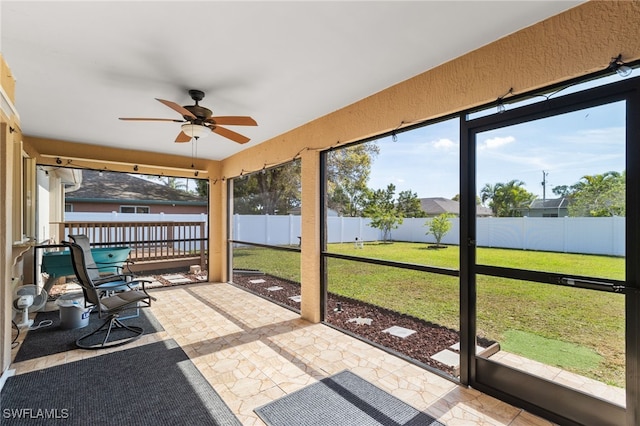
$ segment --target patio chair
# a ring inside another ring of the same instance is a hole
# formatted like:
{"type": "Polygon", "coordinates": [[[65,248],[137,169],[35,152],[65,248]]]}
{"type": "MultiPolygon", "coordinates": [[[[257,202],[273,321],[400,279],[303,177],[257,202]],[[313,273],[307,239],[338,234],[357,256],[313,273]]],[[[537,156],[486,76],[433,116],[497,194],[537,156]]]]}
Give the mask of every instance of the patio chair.
{"type": "Polygon", "coordinates": [[[144,331],[141,327],[124,325],[120,320],[120,315],[124,312],[133,308],[145,308],[151,306],[151,299],[156,300],[146,292],[145,284],[150,281],[136,280],[121,283],[130,290],[117,292],[109,296],[104,296],[100,285],[96,283],[87,268],[87,260],[83,247],[75,243],[63,242],[70,250],[73,269],[83,290],[85,307],[95,309],[100,319],[106,318],[102,325],[92,332],[79,338],[76,342],[77,347],[88,349],[99,349],[123,345],[133,341],[140,337],[144,331]],[[112,336],[112,332],[117,329],[117,340],[108,340],[112,336]],[[119,335],[125,334],[124,338],[119,335]]]}
{"type": "Polygon", "coordinates": [[[69,238],[82,249],[88,274],[95,285],[99,287],[103,295],[111,295],[117,291],[129,290],[130,286],[126,283],[134,280],[132,273],[124,273],[122,265],[107,265],[112,266],[118,270],[118,274],[106,275],[101,275],[97,264],[94,259],[91,251],[89,238],[84,234],[73,235],[69,234],[69,238]]]}

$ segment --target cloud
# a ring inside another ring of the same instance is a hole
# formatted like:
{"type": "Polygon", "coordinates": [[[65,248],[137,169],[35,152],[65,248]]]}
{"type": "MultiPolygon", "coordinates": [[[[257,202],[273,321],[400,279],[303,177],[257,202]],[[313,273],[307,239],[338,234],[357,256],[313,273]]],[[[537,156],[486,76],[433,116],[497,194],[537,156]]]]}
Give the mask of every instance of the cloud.
{"type": "Polygon", "coordinates": [[[478,146],[479,150],[488,149],[495,149],[513,142],[516,140],[514,136],[509,136],[505,137],[496,137],[487,139],[478,146]]]}
{"type": "Polygon", "coordinates": [[[431,144],[435,149],[440,150],[448,150],[456,147],[457,145],[456,143],[451,140],[447,138],[442,138],[431,142],[431,144]]]}
{"type": "Polygon", "coordinates": [[[606,145],[613,145],[624,146],[626,134],[626,130],[624,126],[620,126],[618,127],[611,127],[581,130],[573,134],[563,136],[560,140],[564,142],[579,144],[580,146],[589,145],[601,146],[606,145]]]}

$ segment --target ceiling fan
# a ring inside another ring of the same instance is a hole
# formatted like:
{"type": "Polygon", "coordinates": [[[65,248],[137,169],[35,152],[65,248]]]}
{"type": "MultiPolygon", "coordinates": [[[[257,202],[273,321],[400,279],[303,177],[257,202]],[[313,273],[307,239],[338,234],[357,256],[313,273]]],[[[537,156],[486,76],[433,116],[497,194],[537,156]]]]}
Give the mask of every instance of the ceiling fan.
{"type": "Polygon", "coordinates": [[[238,143],[243,144],[249,142],[250,138],[220,126],[221,125],[257,126],[257,122],[253,118],[246,116],[223,116],[213,117],[211,110],[198,104],[204,97],[204,92],[197,90],[189,90],[188,93],[195,102],[195,105],[181,106],[174,102],[156,98],[160,102],[182,115],[183,120],[177,119],[151,118],[120,118],[120,120],[131,121],[167,121],[183,123],[181,127],[181,131],[178,135],[175,141],[179,143],[191,141],[192,138],[199,138],[207,135],[210,131],[220,135],[238,143]]]}

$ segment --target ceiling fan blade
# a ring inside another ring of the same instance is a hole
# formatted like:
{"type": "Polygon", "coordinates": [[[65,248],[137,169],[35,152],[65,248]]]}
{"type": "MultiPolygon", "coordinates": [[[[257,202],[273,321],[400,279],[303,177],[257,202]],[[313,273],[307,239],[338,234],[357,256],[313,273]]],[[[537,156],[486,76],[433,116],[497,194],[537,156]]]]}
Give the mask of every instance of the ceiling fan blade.
{"type": "Polygon", "coordinates": [[[172,119],[156,118],[119,118],[120,120],[129,121],[156,121],[175,122],[184,122],[185,120],[172,119]]]}
{"type": "Polygon", "coordinates": [[[225,128],[217,126],[211,128],[213,132],[229,139],[235,142],[242,144],[246,143],[250,141],[250,139],[240,134],[225,128]]]}
{"type": "Polygon", "coordinates": [[[195,119],[198,118],[194,115],[188,110],[174,102],[157,98],[155,98],[155,99],[174,110],[183,116],[189,117],[190,118],[195,119]]]}
{"type": "Polygon", "coordinates": [[[175,141],[177,143],[191,142],[191,137],[181,131],[177,137],[175,141]]]}
{"type": "Polygon", "coordinates": [[[257,126],[257,122],[253,118],[246,116],[219,116],[217,117],[212,117],[206,120],[206,121],[221,125],[230,125],[253,126],[257,126]]]}

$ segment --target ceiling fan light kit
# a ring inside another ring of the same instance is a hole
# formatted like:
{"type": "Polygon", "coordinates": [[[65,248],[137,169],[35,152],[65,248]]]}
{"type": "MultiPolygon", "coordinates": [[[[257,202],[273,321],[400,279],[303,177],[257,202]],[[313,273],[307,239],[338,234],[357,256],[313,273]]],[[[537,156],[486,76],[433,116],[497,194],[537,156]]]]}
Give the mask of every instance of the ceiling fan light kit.
{"type": "Polygon", "coordinates": [[[249,142],[249,138],[219,125],[227,125],[257,126],[257,122],[253,118],[246,116],[229,116],[213,117],[210,109],[199,105],[199,103],[204,97],[204,92],[197,90],[189,90],[189,94],[196,104],[194,105],[181,106],[174,102],[157,98],[157,100],[180,114],[184,120],[174,119],[152,118],[120,118],[120,120],[131,121],[166,121],[182,123],[181,130],[174,142],[182,143],[191,141],[193,138],[198,139],[212,132],[229,139],[237,143],[243,144],[249,142]]]}
{"type": "Polygon", "coordinates": [[[195,138],[197,139],[205,136],[212,131],[209,127],[202,125],[190,123],[186,123],[181,126],[181,131],[191,138],[195,138]]]}

